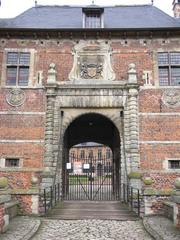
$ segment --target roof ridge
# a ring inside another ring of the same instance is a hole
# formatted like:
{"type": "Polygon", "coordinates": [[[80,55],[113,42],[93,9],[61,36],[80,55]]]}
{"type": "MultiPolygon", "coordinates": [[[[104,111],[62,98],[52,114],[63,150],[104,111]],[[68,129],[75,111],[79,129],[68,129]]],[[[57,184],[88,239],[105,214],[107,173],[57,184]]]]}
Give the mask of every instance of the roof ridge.
{"type": "Polygon", "coordinates": [[[33,7],[34,8],[49,7],[64,7],[75,8],[94,7],[108,8],[117,7],[139,7],[150,6],[154,6],[151,4],[127,4],[111,5],[90,5],[92,4],[88,5],[65,5],[67,4],[61,5],[56,4],[52,5],[41,5],[39,4],[33,7]]]}

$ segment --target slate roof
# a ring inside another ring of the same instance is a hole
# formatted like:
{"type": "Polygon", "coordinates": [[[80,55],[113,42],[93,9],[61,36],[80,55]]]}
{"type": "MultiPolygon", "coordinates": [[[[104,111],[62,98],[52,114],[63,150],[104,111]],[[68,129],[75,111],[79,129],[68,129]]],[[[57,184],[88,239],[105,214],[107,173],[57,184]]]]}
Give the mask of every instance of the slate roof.
{"type": "MultiPolygon", "coordinates": [[[[38,5],[33,7],[16,17],[11,19],[0,19],[0,28],[2,29],[6,28],[11,29],[82,29],[82,10],[84,7],[88,8],[92,8],[92,4],[91,6],[44,6],[38,5]]],[[[134,5],[126,6],[122,5],[120,6],[115,6],[101,7],[104,8],[104,29],[152,29],[175,28],[180,28],[180,21],[168,15],[159,9],[152,5],[134,5]]]]}
{"type": "Polygon", "coordinates": [[[93,147],[101,147],[105,145],[99,143],[93,142],[87,142],[85,143],[81,143],[73,146],[73,147],[80,148],[93,147]]]}

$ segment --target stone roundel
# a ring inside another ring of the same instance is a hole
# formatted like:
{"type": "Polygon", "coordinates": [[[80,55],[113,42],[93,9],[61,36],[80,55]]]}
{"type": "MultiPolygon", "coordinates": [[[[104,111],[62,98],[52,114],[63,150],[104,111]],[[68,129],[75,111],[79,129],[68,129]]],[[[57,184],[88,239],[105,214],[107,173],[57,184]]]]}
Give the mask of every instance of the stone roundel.
{"type": "Polygon", "coordinates": [[[161,99],[164,104],[169,107],[176,107],[180,106],[180,94],[179,90],[173,90],[172,89],[168,90],[164,91],[164,92],[161,99]]]}
{"type": "Polygon", "coordinates": [[[25,100],[26,97],[24,91],[20,89],[11,89],[6,95],[6,100],[9,105],[17,107],[23,104],[25,100]]]}

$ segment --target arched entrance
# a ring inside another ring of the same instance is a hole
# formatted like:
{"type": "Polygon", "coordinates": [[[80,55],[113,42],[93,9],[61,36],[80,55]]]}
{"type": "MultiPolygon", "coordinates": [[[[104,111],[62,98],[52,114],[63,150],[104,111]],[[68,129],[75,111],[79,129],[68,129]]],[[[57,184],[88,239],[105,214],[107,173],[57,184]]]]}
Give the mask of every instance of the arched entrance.
{"type": "Polygon", "coordinates": [[[111,120],[103,115],[96,113],[88,113],[80,116],[75,119],[71,123],[67,128],[64,135],[63,144],[63,154],[62,175],[63,185],[62,183],[63,191],[63,198],[67,200],[92,200],[96,201],[101,200],[103,201],[108,200],[120,200],[121,173],[120,138],[119,131],[111,120]],[[109,163],[105,155],[96,159],[91,156],[83,160],[74,155],[74,159],[70,154],[70,150],[74,145],[93,142],[104,145],[110,148],[112,152],[112,159],[109,163]]]}

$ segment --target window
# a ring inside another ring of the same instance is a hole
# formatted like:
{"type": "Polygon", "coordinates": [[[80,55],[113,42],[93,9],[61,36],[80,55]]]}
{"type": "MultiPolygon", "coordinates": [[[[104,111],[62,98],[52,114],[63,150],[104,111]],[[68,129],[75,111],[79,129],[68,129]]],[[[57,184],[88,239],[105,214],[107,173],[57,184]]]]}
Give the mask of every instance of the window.
{"type": "Polygon", "coordinates": [[[85,152],[86,151],[82,150],[80,152],[80,159],[84,159],[85,157],[85,152]]]}
{"type": "Polygon", "coordinates": [[[9,158],[5,159],[5,167],[19,167],[19,159],[12,158],[9,158]]]}
{"type": "Polygon", "coordinates": [[[7,56],[6,67],[7,65],[6,72],[6,85],[11,86],[27,86],[28,84],[29,75],[30,59],[30,53],[26,52],[9,52],[8,51],[7,56]]]}
{"type": "Polygon", "coordinates": [[[102,150],[100,149],[98,149],[98,160],[101,160],[102,158],[102,150]]]}
{"type": "Polygon", "coordinates": [[[95,8],[90,8],[86,9],[83,9],[84,15],[84,22],[83,24],[85,28],[102,28],[103,26],[103,19],[102,17],[103,9],[95,8]]]}
{"type": "Polygon", "coordinates": [[[72,151],[70,154],[70,160],[75,160],[75,151],[72,151]]]}
{"type": "Polygon", "coordinates": [[[180,160],[170,160],[168,161],[169,169],[180,169],[180,160]]]}
{"type": "Polygon", "coordinates": [[[164,52],[162,53],[158,53],[158,59],[159,77],[159,82],[160,86],[170,86],[168,85],[176,86],[180,85],[180,52],[172,52],[170,53],[164,52]]]}
{"type": "Polygon", "coordinates": [[[93,158],[93,150],[89,150],[88,156],[89,158],[93,158]]]}
{"type": "Polygon", "coordinates": [[[106,158],[109,159],[110,157],[110,149],[108,148],[106,148],[106,158]]]}

